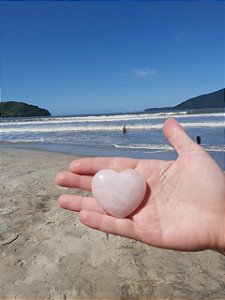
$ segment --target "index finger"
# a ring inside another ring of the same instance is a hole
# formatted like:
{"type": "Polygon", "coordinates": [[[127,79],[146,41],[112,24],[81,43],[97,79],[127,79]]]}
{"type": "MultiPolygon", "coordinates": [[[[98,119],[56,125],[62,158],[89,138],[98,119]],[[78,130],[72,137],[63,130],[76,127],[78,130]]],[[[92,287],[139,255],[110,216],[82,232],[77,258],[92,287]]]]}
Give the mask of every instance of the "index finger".
{"type": "Polygon", "coordinates": [[[69,167],[70,171],[78,174],[85,175],[94,175],[99,171],[106,168],[110,168],[116,170],[116,171],[120,171],[127,168],[135,168],[140,160],[136,159],[119,157],[97,157],[89,158],[91,157],[87,158],[83,158],[75,160],[71,163],[69,167]]]}

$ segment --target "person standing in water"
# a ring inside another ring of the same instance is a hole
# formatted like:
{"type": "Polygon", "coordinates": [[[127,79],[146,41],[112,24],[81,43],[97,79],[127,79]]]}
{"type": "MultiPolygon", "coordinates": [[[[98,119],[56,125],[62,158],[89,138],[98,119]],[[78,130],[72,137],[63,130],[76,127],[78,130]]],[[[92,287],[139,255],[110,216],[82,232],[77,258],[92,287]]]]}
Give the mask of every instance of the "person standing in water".
{"type": "Polygon", "coordinates": [[[202,137],[198,136],[196,138],[197,145],[198,143],[200,146],[201,142],[201,138],[202,137]]]}
{"type": "Polygon", "coordinates": [[[125,124],[122,129],[123,133],[126,133],[127,130],[125,124]]]}

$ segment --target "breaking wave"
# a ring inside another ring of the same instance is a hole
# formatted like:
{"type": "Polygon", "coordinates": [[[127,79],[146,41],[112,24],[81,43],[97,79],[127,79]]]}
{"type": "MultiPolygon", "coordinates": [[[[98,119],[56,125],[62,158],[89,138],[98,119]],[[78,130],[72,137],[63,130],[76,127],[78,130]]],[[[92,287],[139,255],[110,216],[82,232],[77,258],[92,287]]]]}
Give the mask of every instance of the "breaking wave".
{"type": "MultiPolygon", "coordinates": [[[[162,152],[172,151],[174,150],[170,145],[164,144],[138,144],[120,145],[114,144],[114,147],[117,148],[121,149],[140,150],[152,150],[162,152]]],[[[206,151],[211,152],[224,152],[225,150],[225,146],[216,146],[202,145],[202,146],[206,151]]]]}
{"type": "Polygon", "coordinates": [[[47,117],[33,118],[13,119],[11,121],[7,121],[1,120],[1,125],[5,126],[12,125],[12,124],[17,126],[26,125],[52,124],[73,123],[89,123],[114,122],[119,121],[123,122],[134,121],[149,120],[166,119],[171,116],[175,118],[180,118],[178,119],[187,118],[197,118],[202,117],[206,118],[215,117],[224,117],[224,113],[199,114],[190,115],[185,112],[174,113],[173,111],[169,113],[141,114],[134,114],[112,115],[88,116],[82,116],[60,117],[53,117],[45,118],[47,117]]]}
{"type": "MultiPolygon", "coordinates": [[[[93,125],[75,126],[77,125],[71,126],[50,126],[52,125],[44,126],[37,126],[37,123],[35,126],[25,127],[2,127],[0,131],[2,133],[37,133],[44,132],[42,133],[53,132],[83,132],[87,131],[91,132],[96,131],[121,131],[121,125],[97,125],[91,124],[93,125]]],[[[200,128],[204,127],[213,128],[224,127],[224,122],[220,121],[221,122],[187,122],[181,123],[182,127],[187,128],[200,128]]],[[[128,132],[134,130],[150,130],[161,129],[163,125],[161,124],[131,124],[127,126],[128,132]]]]}

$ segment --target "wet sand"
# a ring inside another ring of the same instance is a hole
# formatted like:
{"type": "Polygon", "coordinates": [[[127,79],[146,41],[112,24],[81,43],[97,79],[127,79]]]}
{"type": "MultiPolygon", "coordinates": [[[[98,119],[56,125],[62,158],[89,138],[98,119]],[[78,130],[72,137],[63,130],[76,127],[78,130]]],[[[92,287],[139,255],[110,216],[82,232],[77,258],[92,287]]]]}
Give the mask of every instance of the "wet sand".
{"type": "Polygon", "coordinates": [[[1,189],[0,212],[0,299],[7,299],[149,299],[224,299],[224,268],[225,258],[220,254],[210,251],[195,253],[178,252],[153,248],[135,241],[111,235],[107,236],[103,233],[87,228],[79,222],[77,214],[60,209],[57,202],[58,195],[67,192],[84,194],[89,195],[88,191],[74,190],[67,190],[57,187],[54,183],[54,177],[57,172],[65,169],[76,156],[54,153],[19,149],[1,148],[1,189]]]}

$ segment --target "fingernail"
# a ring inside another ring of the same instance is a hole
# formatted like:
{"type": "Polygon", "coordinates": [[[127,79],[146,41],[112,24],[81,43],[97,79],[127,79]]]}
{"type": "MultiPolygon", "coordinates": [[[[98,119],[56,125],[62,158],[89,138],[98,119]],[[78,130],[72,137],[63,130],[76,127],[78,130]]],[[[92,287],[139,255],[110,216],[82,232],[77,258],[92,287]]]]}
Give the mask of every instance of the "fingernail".
{"type": "Polygon", "coordinates": [[[74,161],[70,164],[70,169],[71,167],[74,171],[74,169],[79,169],[81,164],[80,163],[79,161],[74,161]]]}

